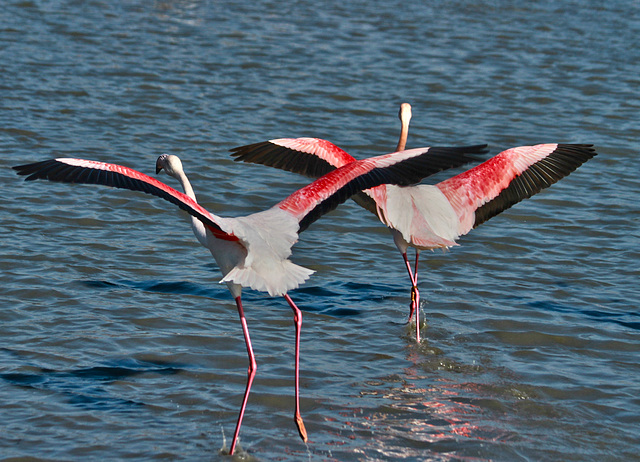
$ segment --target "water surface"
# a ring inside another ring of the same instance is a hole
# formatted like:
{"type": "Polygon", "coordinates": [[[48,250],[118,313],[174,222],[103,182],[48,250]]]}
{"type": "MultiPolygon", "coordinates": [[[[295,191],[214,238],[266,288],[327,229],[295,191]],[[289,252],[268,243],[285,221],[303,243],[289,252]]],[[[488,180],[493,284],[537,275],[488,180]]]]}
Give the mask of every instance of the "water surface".
{"type": "Polygon", "coordinates": [[[180,154],[201,202],[214,213],[233,217],[269,207],[306,182],[303,178],[258,166],[236,164],[227,156],[231,147],[277,137],[313,136],[331,139],[358,158],[392,151],[398,134],[397,107],[406,100],[414,107],[409,146],[489,143],[493,154],[512,146],[550,142],[594,143],[600,155],[560,183],[480,226],[447,252],[424,252],[420,276],[424,342],[416,344],[407,317],[409,292],[404,268],[386,229],[351,202],[314,224],[295,247],[293,261],[318,271],[306,285],[290,294],[304,311],[301,372],[302,412],[311,438],[307,446],[299,440],[293,421],[293,324],[286,302],[247,290],[244,299],[259,367],[241,434],[241,447],[258,460],[505,460],[638,460],[640,402],[639,226],[637,156],[640,72],[640,14],[638,2],[431,2],[425,6],[393,2],[317,3],[177,1],[7,1],[0,12],[0,169],[2,188],[0,250],[2,309],[0,313],[0,456],[38,460],[223,460],[219,452],[233,431],[246,375],[246,353],[234,304],[209,253],[196,243],[185,215],[157,198],[108,188],[24,182],[9,167],[60,155],[121,163],[151,175],[160,152],[180,154]]]}

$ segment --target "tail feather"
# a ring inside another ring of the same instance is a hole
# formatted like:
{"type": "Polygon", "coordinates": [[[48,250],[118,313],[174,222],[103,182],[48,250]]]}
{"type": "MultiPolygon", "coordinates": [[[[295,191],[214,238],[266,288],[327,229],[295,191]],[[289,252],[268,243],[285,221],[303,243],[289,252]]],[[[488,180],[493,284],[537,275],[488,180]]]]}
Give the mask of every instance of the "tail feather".
{"type": "Polygon", "coordinates": [[[277,268],[272,265],[266,268],[254,263],[251,267],[235,267],[219,282],[230,282],[259,291],[267,292],[272,296],[280,296],[285,294],[290,290],[294,290],[304,283],[315,271],[309,269],[293,263],[289,260],[283,260],[278,263],[277,268]]]}

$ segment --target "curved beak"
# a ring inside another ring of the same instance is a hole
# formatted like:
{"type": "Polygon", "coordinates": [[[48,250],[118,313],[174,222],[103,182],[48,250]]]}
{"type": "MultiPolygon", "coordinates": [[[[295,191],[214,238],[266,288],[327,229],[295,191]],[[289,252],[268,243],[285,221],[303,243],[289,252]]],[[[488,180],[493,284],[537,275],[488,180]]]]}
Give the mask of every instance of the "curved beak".
{"type": "Polygon", "coordinates": [[[156,174],[159,174],[160,172],[163,168],[162,164],[159,158],[156,163],[156,174]]]}

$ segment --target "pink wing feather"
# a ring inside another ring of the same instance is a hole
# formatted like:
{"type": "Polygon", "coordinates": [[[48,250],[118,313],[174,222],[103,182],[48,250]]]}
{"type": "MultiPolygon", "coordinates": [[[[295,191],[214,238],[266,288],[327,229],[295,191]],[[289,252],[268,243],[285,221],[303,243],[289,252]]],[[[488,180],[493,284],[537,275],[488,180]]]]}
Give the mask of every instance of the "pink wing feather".
{"type": "Polygon", "coordinates": [[[87,184],[98,184],[148,193],[164,199],[176,205],[201,221],[217,238],[234,241],[239,239],[222,228],[223,219],[214,215],[209,212],[188,196],[149,176],[133,169],[124,166],[89,160],[69,158],[59,158],[15,167],[19,175],[29,175],[26,180],[46,179],[52,181],[87,184]]]}
{"type": "Polygon", "coordinates": [[[279,146],[294,150],[299,152],[316,156],[337,168],[347,164],[356,160],[355,158],[339,147],[327,140],[315,138],[282,138],[278,139],[269,140],[269,143],[279,146]]]}
{"type": "Polygon", "coordinates": [[[539,144],[541,145],[516,147],[504,151],[474,168],[441,182],[436,185],[451,203],[459,218],[459,235],[466,234],[472,229],[503,210],[549,186],[570,173],[582,163],[595,155],[595,151],[588,145],[539,144]]]}

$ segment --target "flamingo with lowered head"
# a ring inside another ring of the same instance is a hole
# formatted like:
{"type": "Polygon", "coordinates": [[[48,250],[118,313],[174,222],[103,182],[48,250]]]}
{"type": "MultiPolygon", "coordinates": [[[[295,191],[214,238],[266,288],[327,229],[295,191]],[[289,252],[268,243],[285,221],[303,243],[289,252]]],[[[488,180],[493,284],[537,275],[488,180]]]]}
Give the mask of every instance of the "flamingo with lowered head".
{"type": "MultiPolygon", "coordinates": [[[[596,154],[590,145],[554,144],[541,144],[534,146],[524,146],[508,149],[472,169],[434,185],[400,186],[385,184],[358,193],[351,198],[360,205],[376,214],[383,223],[388,226],[397,247],[401,253],[412,283],[409,322],[416,313],[416,340],[420,343],[419,296],[417,281],[419,255],[421,250],[456,246],[455,240],[490,218],[560,180],[596,154]],[[415,267],[413,273],[407,255],[408,246],[416,249],[415,267]]],[[[351,155],[329,141],[315,138],[280,138],[231,149],[235,160],[266,165],[312,177],[316,177],[355,161],[351,155]]],[[[398,150],[405,148],[411,111],[409,103],[402,103],[399,114],[402,127],[398,150]]]]}
{"type": "Polygon", "coordinates": [[[272,296],[282,295],[293,311],[296,331],[295,348],[295,408],[294,419],[302,440],[307,441],[307,433],[300,414],[298,385],[300,332],[303,314],[287,294],[309,278],[313,271],[293,263],[289,259],[299,234],[324,214],[334,209],[356,192],[388,182],[403,185],[416,183],[426,176],[471,161],[467,153],[482,150],[482,146],[470,149],[433,147],[405,151],[348,163],[299,190],[269,209],[243,217],[225,218],[213,215],[197,203],[196,197],[178,156],[163,154],[157,159],[156,174],[163,170],[181,183],[184,194],[153,178],[124,166],[82,159],[60,158],[14,167],[20,175],[28,175],[26,180],[44,179],[58,182],[96,184],[144,192],[165,199],[191,215],[192,229],[199,242],[210,250],[235,301],[240,319],[249,359],[248,378],[229,454],[234,453],[250,390],[257,368],[241,299],[242,286],[267,292],[272,296]]]}

